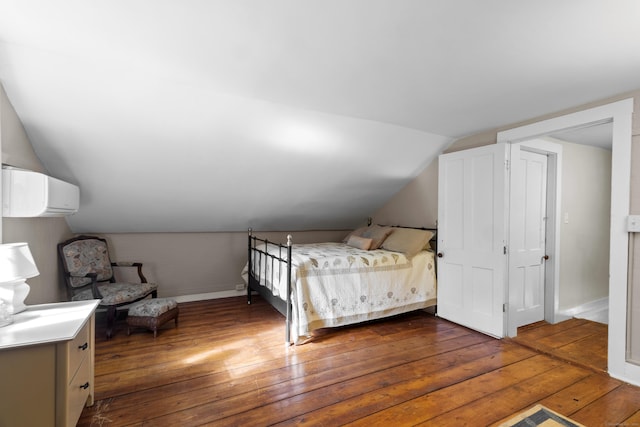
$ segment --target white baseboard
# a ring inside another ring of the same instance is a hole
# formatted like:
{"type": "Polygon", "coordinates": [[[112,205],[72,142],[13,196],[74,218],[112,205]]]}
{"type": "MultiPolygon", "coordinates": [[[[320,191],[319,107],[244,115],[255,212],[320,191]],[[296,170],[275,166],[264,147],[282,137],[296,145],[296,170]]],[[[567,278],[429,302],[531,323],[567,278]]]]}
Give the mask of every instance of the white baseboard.
{"type": "Polygon", "coordinates": [[[609,301],[608,297],[599,299],[574,307],[567,309],[561,310],[560,313],[568,316],[572,317],[578,314],[596,309],[605,308],[603,307],[608,307],[609,301]]]}
{"type": "MultiPolygon", "coordinates": [[[[230,290],[213,292],[207,293],[193,294],[177,296],[169,296],[159,295],[158,298],[170,298],[174,300],[179,303],[189,302],[200,301],[225,298],[242,296],[246,296],[247,292],[246,287],[242,290],[230,290]]],[[[106,308],[99,306],[97,310],[95,310],[99,312],[106,311],[106,308]]],[[[125,305],[118,308],[119,310],[128,309],[129,305],[125,305]]]]}
{"type": "Polygon", "coordinates": [[[580,318],[591,320],[602,323],[608,323],[609,297],[599,299],[578,306],[563,310],[558,314],[561,316],[580,318]]]}
{"type": "Polygon", "coordinates": [[[246,289],[240,290],[242,291],[235,290],[219,291],[215,292],[195,294],[177,296],[169,297],[175,300],[179,303],[188,302],[200,301],[205,300],[225,298],[241,296],[246,296],[247,292],[246,289]]]}

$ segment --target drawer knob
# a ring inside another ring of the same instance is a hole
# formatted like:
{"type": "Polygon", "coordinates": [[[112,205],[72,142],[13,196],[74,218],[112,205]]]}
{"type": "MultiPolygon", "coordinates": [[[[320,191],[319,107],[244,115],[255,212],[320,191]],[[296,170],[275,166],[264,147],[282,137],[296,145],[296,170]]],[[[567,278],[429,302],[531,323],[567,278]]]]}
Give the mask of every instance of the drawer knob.
{"type": "Polygon", "coordinates": [[[86,389],[85,390],[89,387],[89,382],[87,382],[79,387],[82,389],[86,389]]]}
{"type": "Polygon", "coordinates": [[[88,347],[88,343],[85,342],[83,345],[79,346],[78,345],[78,349],[82,350],[83,351],[87,349],[88,347]]]}

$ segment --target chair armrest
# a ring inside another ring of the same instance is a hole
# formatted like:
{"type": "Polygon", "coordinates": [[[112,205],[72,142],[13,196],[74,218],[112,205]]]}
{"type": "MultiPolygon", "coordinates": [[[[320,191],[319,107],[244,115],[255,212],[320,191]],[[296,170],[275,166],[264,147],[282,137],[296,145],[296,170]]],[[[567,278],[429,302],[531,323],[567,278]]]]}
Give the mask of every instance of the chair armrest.
{"type": "MultiPolygon", "coordinates": [[[[71,278],[71,277],[78,278],[90,278],[91,280],[92,293],[94,298],[97,299],[103,299],[103,297],[100,292],[97,285],[97,273],[88,273],[85,275],[74,275],[70,273],[66,273],[67,276],[71,278]]],[[[82,287],[86,286],[87,285],[83,285],[82,287]]]]}
{"type": "Polygon", "coordinates": [[[142,270],[143,263],[139,262],[124,262],[120,261],[122,262],[111,262],[112,267],[136,267],[141,283],[147,283],[147,278],[143,275],[142,270]]]}
{"type": "Polygon", "coordinates": [[[127,267],[142,265],[142,263],[138,262],[133,262],[121,261],[119,262],[111,262],[111,264],[112,266],[127,267]]]}

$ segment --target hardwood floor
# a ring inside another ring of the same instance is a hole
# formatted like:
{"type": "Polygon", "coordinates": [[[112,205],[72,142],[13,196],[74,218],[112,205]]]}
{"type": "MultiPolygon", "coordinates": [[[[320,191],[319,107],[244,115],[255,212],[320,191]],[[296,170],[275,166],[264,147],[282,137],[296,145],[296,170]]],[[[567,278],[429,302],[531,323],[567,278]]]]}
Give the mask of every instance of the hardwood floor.
{"type": "Polygon", "coordinates": [[[513,341],[543,353],[586,367],[602,372],[607,372],[608,325],[587,320],[574,318],[554,325],[543,321],[518,328],[518,335],[513,341]]]}
{"type": "Polygon", "coordinates": [[[423,312],[419,312],[355,326],[322,331],[314,341],[301,346],[285,347],[283,343],[283,318],[258,297],[250,307],[243,297],[180,304],[180,322],[176,329],[170,321],[154,339],[152,333],[140,329],[127,336],[125,322],[119,322],[113,339],[105,341],[102,320],[97,321],[95,405],[84,410],[78,426],[185,426],[208,425],[258,426],[269,425],[395,425],[474,426],[493,425],[536,403],[540,403],[587,426],[640,425],[640,389],[610,378],[606,374],[579,361],[567,363],[549,350],[570,345],[567,335],[578,334],[578,325],[554,326],[553,334],[545,334],[541,324],[522,332],[545,347],[537,351],[531,343],[524,345],[514,340],[496,340],[423,312]]]}

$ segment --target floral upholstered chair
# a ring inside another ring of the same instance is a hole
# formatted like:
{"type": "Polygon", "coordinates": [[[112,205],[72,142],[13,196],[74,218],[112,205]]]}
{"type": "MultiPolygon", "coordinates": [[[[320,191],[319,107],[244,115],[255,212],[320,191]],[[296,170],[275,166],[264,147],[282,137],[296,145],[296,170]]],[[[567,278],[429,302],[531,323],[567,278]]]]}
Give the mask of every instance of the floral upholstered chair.
{"type": "Polygon", "coordinates": [[[142,272],[142,263],[122,262],[111,262],[106,241],[105,239],[91,236],[80,236],[58,244],[58,252],[63,268],[70,301],[101,299],[100,305],[107,308],[107,338],[111,338],[117,314],[117,307],[140,300],[149,296],[157,298],[157,284],[148,283],[142,272]],[[140,283],[119,282],[115,280],[113,267],[136,267],[140,283]]]}

